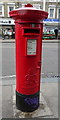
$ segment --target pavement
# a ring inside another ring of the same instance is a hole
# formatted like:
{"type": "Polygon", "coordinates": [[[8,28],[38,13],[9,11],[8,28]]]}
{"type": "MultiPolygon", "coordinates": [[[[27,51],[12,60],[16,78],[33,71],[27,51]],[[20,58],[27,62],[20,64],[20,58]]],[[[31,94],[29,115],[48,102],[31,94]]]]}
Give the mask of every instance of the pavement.
{"type": "MultiPolygon", "coordinates": [[[[41,83],[40,87],[41,85],[40,94],[40,104],[39,108],[35,111],[30,113],[26,113],[25,111],[25,113],[19,110],[17,110],[16,105],[16,100],[15,91],[16,85],[15,78],[16,80],[15,76],[12,77],[2,78],[2,80],[0,80],[0,91],[2,91],[2,106],[0,106],[1,109],[2,107],[2,111],[1,113],[0,111],[0,116],[1,118],[1,114],[2,112],[2,118],[37,118],[35,117],[39,118],[43,117],[41,118],[58,118],[58,78],[56,77],[49,78],[45,77],[46,78],[41,77],[41,83]]],[[[1,98],[1,94],[0,93],[0,98],[1,98]]],[[[0,104],[1,102],[1,101],[0,99],[0,104]]]]}
{"type": "MultiPolygon", "coordinates": [[[[42,40],[43,43],[60,43],[60,40],[59,39],[55,40],[57,39],[53,39],[49,40],[42,40]]],[[[5,43],[14,43],[15,41],[15,39],[6,39],[2,40],[0,37],[0,42],[5,43]]]]}

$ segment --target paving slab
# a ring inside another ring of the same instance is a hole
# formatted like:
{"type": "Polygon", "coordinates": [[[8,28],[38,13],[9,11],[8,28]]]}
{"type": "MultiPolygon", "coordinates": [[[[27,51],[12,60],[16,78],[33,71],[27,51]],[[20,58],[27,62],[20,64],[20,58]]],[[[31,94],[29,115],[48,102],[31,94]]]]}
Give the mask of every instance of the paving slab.
{"type": "Polygon", "coordinates": [[[58,118],[58,83],[57,78],[55,81],[54,78],[50,79],[53,81],[49,82],[51,81],[47,82],[45,80],[45,84],[44,82],[42,83],[41,84],[41,91],[50,109],[52,111],[55,118],[58,118]]]}
{"type": "Polygon", "coordinates": [[[3,100],[2,103],[2,118],[12,118],[13,116],[13,111],[12,100],[3,100]]]}
{"type": "Polygon", "coordinates": [[[13,95],[12,92],[12,86],[11,85],[5,86],[7,85],[3,86],[2,87],[2,100],[11,100],[13,95]]]}
{"type": "Polygon", "coordinates": [[[0,100],[0,120],[2,119],[2,100],[0,100]]]}
{"type": "Polygon", "coordinates": [[[27,112],[23,112],[17,109],[16,106],[16,101],[15,97],[16,99],[15,92],[15,85],[13,85],[13,118],[32,118],[39,117],[37,118],[42,117],[46,117],[50,118],[48,117],[53,118],[54,117],[52,112],[48,106],[42,94],[41,92],[40,94],[40,104],[38,109],[34,111],[29,113],[27,112]]]}
{"type": "MultiPolygon", "coordinates": [[[[8,78],[5,79],[4,77],[3,81],[4,81],[1,87],[2,89],[2,100],[3,98],[2,102],[2,106],[1,106],[0,105],[0,109],[2,107],[2,112],[3,117],[10,118],[8,117],[12,118],[10,117],[17,118],[37,118],[35,117],[39,118],[43,117],[44,118],[54,118],[58,117],[58,79],[50,78],[51,79],[45,78],[44,78],[40,81],[42,82],[41,85],[40,100],[40,104],[38,109],[33,112],[29,113],[23,112],[17,109],[16,106],[16,100],[15,91],[16,87],[15,82],[15,76],[14,79],[8,78]]],[[[1,95],[0,93],[0,97],[1,99],[1,95]]],[[[1,100],[0,103],[1,104],[1,100]]]]}
{"type": "Polygon", "coordinates": [[[2,95],[0,95],[0,97],[2,100],[2,105],[0,100],[1,107],[2,111],[1,109],[2,113],[2,115],[1,113],[3,119],[4,118],[12,118],[13,116],[13,111],[12,98],[13,95],[12,92],[13,94],[12,87],[11,85],[2,85],[2,95]]]}

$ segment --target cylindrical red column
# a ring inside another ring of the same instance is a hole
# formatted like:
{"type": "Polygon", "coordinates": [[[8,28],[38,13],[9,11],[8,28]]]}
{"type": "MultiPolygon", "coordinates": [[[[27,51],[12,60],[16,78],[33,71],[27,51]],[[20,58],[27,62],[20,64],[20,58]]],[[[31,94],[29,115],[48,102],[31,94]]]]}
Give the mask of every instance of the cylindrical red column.
{"type": "Polygon", "coordinates": [[[16,104],[17,108],[23,111],[24,112],[31,112],[37,109],[39,105],[39,101],[40,87],[40,82],[41,66],[41,60],[42,44],[42,32],[43,24],[42,20],[46,18],[47,18],[48,14],[49,13],[39,10],[35,9],[29,4],[28,6],[27,4],[25,8],[21,8],[10,12],[10,16],[14,19],[15,19],[15,31],[16,47],[16,104]]]}

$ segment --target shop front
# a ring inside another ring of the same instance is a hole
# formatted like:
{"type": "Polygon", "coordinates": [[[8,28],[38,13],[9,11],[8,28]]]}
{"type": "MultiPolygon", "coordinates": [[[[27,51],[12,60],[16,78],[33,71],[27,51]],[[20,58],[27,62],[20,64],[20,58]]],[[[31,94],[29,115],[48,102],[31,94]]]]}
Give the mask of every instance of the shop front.
{"type": "Polygon", "coordinates": [[[58,31],[58,39],[60,39],[60,28],[59,23],[60,25],[60,20],[58,19],[46,19],[45,21],[44,19],[44,24],[43,35],[43,39],[55,39],[55,33],[54,31],[57,27],[58,31]]]}
{"type": "Polygon", "coordinates": [[[11,20],[11,18],[0,18],[0,37],[1,35],[3,39],[4,33],[4,31],[8,31],[6,33],[6,38],[8,38],[8,32],[11,31],[12,31],[12,35],[11,38],[14,38],[15,34],[15,27],[14,20],[11,20]]]}

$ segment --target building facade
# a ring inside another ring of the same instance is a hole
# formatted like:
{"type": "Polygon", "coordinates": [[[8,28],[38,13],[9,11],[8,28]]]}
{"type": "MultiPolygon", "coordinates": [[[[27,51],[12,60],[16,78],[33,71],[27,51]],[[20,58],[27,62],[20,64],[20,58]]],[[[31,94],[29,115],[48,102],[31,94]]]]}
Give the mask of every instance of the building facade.
{"type": "Polygon", "coordinates": [[[45,5],[45,11],[49,12],[48,13],[48,18],[44,21],[45,25],[45,30],[51,30],[53,32],[56,27],[58,28],[58,26],[60,30],[60,25],[59,27],[60,21],[60,0],[46,0],[45,5]]]}
{"type": "MultiPolygon", "coordinates": [[[[0,2],[0,34],[2,34],[2,31],[7,28],[8,29],[13,29],[13,32],[15,28],[13,27],[15,27],[14,20],[12,20],[9,16],[9,11],[11,11],[17,8],[24,7],[25,4],[29,3],[33,5],[34,8],[35,6],[35,8],[43,10],[48,12],[48,19],[44,20],[44,27],[43,31],[45,32],[45,31],[49,30],[53,31],[55,28],[56,26],[57,28],[60,22],[60,0],[22,0],[22,2],[19,1],[21,0],[10,0],[7,2],[6,0],[2,2],[2,0],[0,2]]],[[[60,30],[60,27],[59,28],[60,30]]]]}
{"type": "MultiPolygon", "coordinates": [[[[7,29],[7,30],[11,30],[12,28],[13,32],[13,35],[15,32],[15,25],[14,20],[10,18],[9,13],[9,11],[11,11],[19,7],[21,7],[21,6],[20,2],[17,2],[13,0],[12,1],[10,0],[9,1],[8,3],[6,0],[5,1],[3,0],[3,2],[0,2],[0,37],[2,35],[3,37],[3,31],[7,29]]],[[[14,35],[13,36],[14,39],[14,35]]]]}

